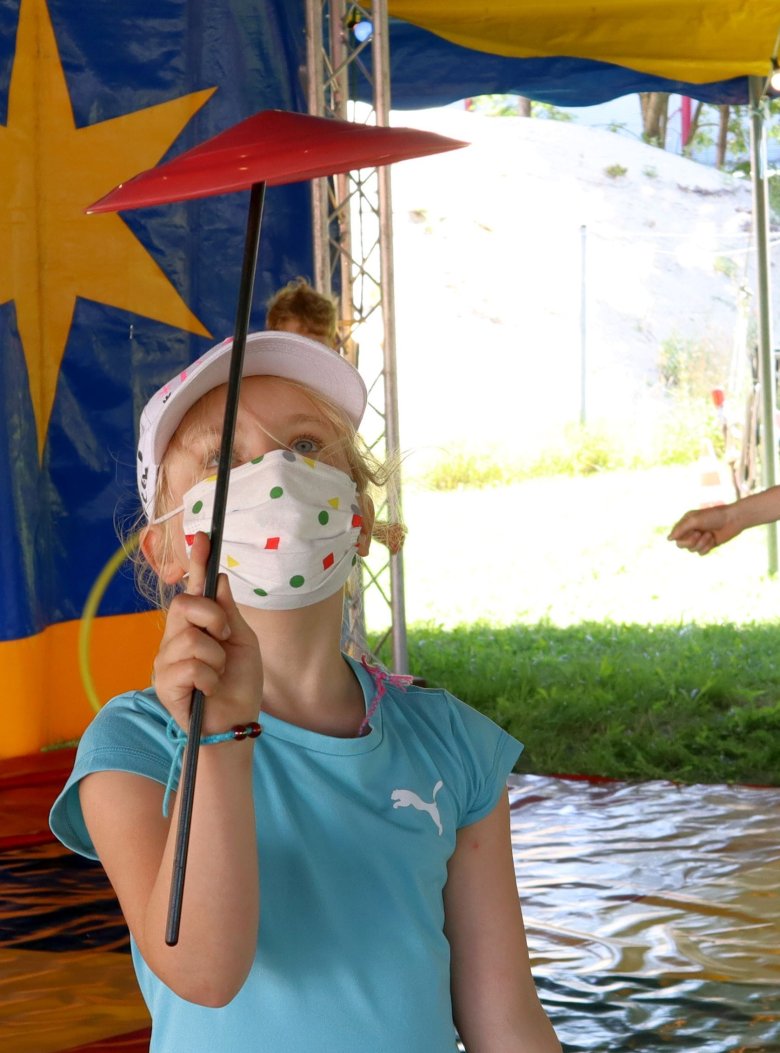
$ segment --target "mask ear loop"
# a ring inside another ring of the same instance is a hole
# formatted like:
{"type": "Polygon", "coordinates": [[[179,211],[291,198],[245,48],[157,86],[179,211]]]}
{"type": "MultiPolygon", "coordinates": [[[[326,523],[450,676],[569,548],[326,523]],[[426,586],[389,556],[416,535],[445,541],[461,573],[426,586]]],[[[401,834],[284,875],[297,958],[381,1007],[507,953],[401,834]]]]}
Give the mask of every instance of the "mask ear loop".
{"type": "Polygon", "coordinates": [[[183,504],[163,515],[156,518],[150,522],[150,526],[158,525],[166,522],[185,509],[183,504]]]}

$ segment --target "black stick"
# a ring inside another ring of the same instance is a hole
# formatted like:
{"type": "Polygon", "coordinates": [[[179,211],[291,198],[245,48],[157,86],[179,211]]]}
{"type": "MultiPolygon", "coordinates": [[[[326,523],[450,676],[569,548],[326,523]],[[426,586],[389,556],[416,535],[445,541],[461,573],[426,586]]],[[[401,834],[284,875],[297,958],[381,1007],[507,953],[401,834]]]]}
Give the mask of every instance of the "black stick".
{"type": "MultiPolygon", "coordinates": [[[[265,183],[252,185],[250,199],[236,319],[230,363],[230,369],[210,535],[210,546],[203,596],[212,599],[216,597],[222,539],[244,355],[249,324],[263,210],[265,183]]],[[[192,695],[189,731],[178,792],[181,800],[177,829],[165,941],[169,947],[178,943],[200,740],[203,718],[204,696],[197,688],[192,695]]]]}

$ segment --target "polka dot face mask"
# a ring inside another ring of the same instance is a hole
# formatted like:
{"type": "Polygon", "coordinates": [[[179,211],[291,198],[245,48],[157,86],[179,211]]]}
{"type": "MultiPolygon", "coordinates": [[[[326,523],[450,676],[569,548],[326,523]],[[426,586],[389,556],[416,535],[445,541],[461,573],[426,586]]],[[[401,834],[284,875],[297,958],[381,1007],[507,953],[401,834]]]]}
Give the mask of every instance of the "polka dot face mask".
{"type": "MultiPolygon", "coordinates": [[[[357,559],[356,547],[362,523],[355,482],[341,470],[287,450],[275,450],[231,471],[219,569],[228,575],[235,602],[261,609],[284,610],[308,606],[336,593],[345,583],[357,559]]],[[[183,522],[188,553],[197,531],[210,532],[216,481],[216,476],[201,481],[185,493],[183,500],[183,522]]]]}

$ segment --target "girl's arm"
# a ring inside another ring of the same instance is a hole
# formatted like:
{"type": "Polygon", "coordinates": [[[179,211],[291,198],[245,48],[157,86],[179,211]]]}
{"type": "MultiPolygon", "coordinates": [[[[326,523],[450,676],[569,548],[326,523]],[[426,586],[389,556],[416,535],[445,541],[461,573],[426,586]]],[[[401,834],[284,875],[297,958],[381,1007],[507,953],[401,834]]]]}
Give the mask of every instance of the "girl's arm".
{"type": "Polygon", "coordinates": [[[468,1053],[561,1053],[561,1047],[538,999],[531,972],[511,850],[508,795],[504,794],[495,809],[487,817],[459,831],[456,849],[450,861],[448,879],[444,892],[446,933],[452,952],[452,991],[455,1023],[468,1053]]]}
{"type": "Polygon", "coordinates": [[[168,820],[162,816],[163,786],[143,777],[114,770],[87,775],[79,787],[85,821],[98,855],[116,893],[129,928],[147,964],[157,976],[179,996],[197,1004],[214,1007],[226,1004],[238,993],[249,972],[257,947],[259,908],[258,857],[251,782],[253,739],[202,747],[199,758],[179,940],[174,948],[164,944],[179,803],[168,820]]]}
{"type": "MultiPolygon", "coordinates": [[[[174,992],[189,1001],[209,1006],[224,1005],[239,992],[251,967],[257,945],[260,895],[257,839],[252,790],[253,738],[204,746],[200,748],[178,945],[169,948],[164,942],[179,805],[168,820],[162,815],[163,787],[145,777],[113,770],[88,775],[78,787],[84,818],[97,853],[116,892],[129,928],[147,964],[174,992]]],[[[221,576],[215,601],[202,597],[208,548],[207,536],[198,534],[192,549],[187,593],[176,597],[168,614],[164,636],[155,664],[155,685],[159,699],[182,728],[187,728],[192,690],[199,687],[205,694],[203,735],[216,734],[258,719],[262,693],[262,666],[258,640],[237,609],[225,579],[221,576]]]]}

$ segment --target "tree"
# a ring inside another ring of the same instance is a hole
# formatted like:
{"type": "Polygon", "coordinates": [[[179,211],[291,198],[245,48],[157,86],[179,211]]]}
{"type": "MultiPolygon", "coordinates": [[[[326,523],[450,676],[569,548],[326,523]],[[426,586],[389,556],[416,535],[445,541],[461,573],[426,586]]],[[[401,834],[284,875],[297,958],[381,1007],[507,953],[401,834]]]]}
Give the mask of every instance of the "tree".
{"type": "Polygon", "coordinates": [[[548,103],[541,102],[515,94],[492,94],[467,98],[466,103],[466,110],[482,113],[489,116],[515,116],[532,117],[563,121],[572,121],[572,115],[548,103]]]}
{"type": "Polygon", "coordinates": [[[639,94],[643,128],[642,136],[645,142],[655,145],[661,148],[665,148],[668,119],[669,99],[669,94],[664,92],[643,92],[639,94]]]}
{"type": "MultiPolygon", "coordinates": [[[[749,109],[746,105],[736,106],[697,103],[696,120],[692,120],[688,141],[684,145],[685,154],[691,155],[697,150],[715,147],[715,160],[717,167],[731,170],[744,169],[749,159],[750,145],[749,109]]],[[[780,100],[767,100],[764,104],[766,108],[768,139],[780,140],[780,100]]]]}

